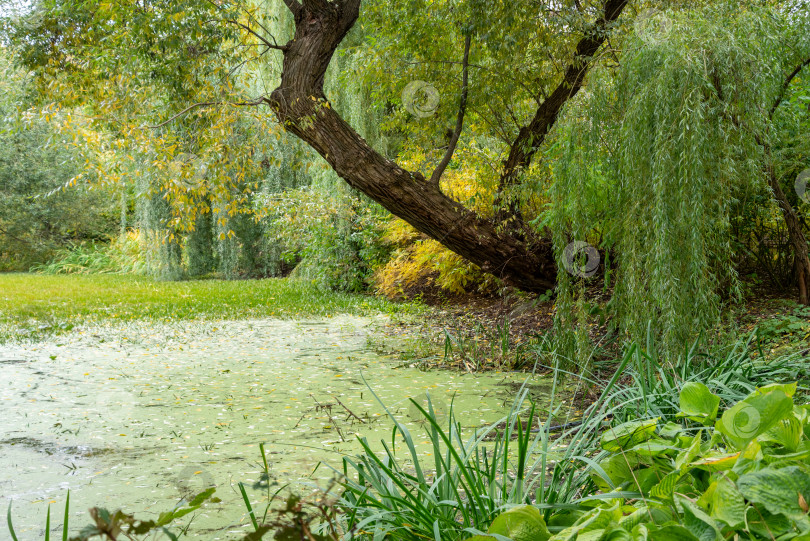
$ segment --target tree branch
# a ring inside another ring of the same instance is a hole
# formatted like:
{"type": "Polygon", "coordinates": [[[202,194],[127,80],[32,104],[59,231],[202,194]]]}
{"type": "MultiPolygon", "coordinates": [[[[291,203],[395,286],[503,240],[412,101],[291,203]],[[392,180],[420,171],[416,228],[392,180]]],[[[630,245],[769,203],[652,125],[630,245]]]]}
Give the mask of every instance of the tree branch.
{"type": "Polygon", "coordinates": [[[163,122],[155,125],[148,125],[143,128],[156,129],[164,126],[168,124],[192,110],[201,107],[227,104],[237,106],[256,106],[267,101],[266,96],[262,95],[252,100],[241,102],[229,102],[217,101],[201,102],[190,105],[184,109],[163,122]]]}
{"type": "Polygon", "coordinates": [[[286,51],[289,47],[286,45],[279,45],[275,43],[272,43],[248,26],[235,20],[227,20],[227,22],[234,24],[242,28],[257,38],[269,49],[273,49],[282,51],[286,51]]]}
{"type": "Polygon", "coordinates": [[[783,101],[788,89],[794,78],[798,76],[801,71],[810,64],[810,58],[807,58],[790,74],[784,82],[779,94],[777,98],[769,112],[769,117],[773,117],[774,114],[783,101]]]}
{"type": "Polygon", "coordinates": [[[295,36],[284,56],[280,83],[267,100],[285,129],[308,144],[325,159],[335,172],[349,184],[416,228],[461,256],[512,285],[531,291],[543,291],[555,287],[557,271],[551,242],[531,235],[519,238],[499,229],[493,222],[445,195],[419,173],[407,171],[372,148],[327,102],[323,90],[324,76],[335,51],[358,17],[360,0],[335,0],[329,3],[330,9],[312,10],[309,6],[318,0],[306,0],[296,18],[295,36]]]}
{"type": "Polygon", "coordinates": [[[465,46],[462,65],[462,85],[460,105],[455,129],[446,152],[442,160],[431,175],[430,182],[438,187],[440,179],[450,162],[456,149],[459,138],[463,129],[464,118],[466,110],[468,94],[469,54],[471,43],[471,37],[468,33],[465,40],[465,46]]]}
{"type": "MultiPolygon", "coordinates": [[[[496,197],[496,210],[502,208],[505,189],[517,183],[521,170],[529,165],[551,128],[555,123],[564,105],[579,92],[583,85],[586,74],[592,64],[591,60],[607,38],[607,26],[617,20],[628,3],[628,0],[604,0],[602,16],[594,22],[590,29],[577,45],[574,57],[566,69],[563,79],[551,94],[539,106],[534,117],[529,124],[522,127],[512,145],[500,179],[498,193],[496,197]]],[[[513,216],[519,216],[519,210],[516,204],[511,204],[509,212],[513,216]]],[[[499,211],[502,219],[509,217],[499,211]]]]}

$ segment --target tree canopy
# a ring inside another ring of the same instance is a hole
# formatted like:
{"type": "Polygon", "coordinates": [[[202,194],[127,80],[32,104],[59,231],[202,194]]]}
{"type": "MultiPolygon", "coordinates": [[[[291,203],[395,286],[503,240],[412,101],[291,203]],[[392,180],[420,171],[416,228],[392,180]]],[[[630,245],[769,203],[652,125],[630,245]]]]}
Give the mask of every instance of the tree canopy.
{"type": "Polygon", "coordinates": [[[284,215],[279,205],[296,199],[277,195],[300,184],[297,168],[335,188],[336,177],[383,209],[503,283],[534,292],[557,291],[560,328],[576,329],[587,277],[582,259],[599,255],[621,329],[639,339],[651,326],[669,348],[719,321],[721,306],[738,295],[741,253],[747,251],[769,266],[761,227],[783,228],[800,301],[807,303],[810,278],[804,202],[792,183],[808,165],[807,125],[808,6],[801,0],[743,2],[728,0],[694,2],[609,0],[427,1],[294,0],[120,1],[41,0],[3,23],[6,51],[34,78],[36,108],[72,140],[85,163],[82,174],[72,179],[127,184],[152,203],[149,211],[160,247],[178,261],[181,243],[210,229],[224,242],[237,235],[243,245],[249,221],[284,215]]]}

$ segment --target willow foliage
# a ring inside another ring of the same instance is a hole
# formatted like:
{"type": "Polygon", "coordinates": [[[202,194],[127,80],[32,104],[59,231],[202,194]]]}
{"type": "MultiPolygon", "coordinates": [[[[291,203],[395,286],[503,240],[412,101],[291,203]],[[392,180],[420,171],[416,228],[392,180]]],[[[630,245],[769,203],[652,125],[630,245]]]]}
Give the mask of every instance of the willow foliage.
{"type": "MultiPolygon", "coordinates": [[[[620,65],[594,73],[583,100],[568,110],[567,122],[558,130],[552,195],[555,243],[560,268],[565,268],[564,249],[574,239],[595,243],[615,258],[614,304],[619,326],[633,339],[644,342],[649,327],[665,351],[675,355],[699,333],[719,323],[722,304],[740,295],[730,239],[730,212],[739,189],[765,185],[763,144],[777,138],[769,111],[783,90],[786,78],[810,53],[807,13],[790,4],[753,6],[746,2],[677,13],[661,13],[653,35],[628,36],[620,65]]],[[[576,333],[584,333],[582,315],[577,316],[577,289],[584,284],[561,272],[558,325],[564,343],[571,351],[576,333]]]]}

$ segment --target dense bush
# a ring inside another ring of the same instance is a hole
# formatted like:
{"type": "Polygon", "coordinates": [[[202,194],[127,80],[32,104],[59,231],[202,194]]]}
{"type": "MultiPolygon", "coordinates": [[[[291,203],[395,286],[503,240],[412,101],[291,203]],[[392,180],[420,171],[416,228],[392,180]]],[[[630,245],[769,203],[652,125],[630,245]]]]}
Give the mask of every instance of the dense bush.
{"type": "Polygon", "coordinates": [[[69,244],[90,241],[104,242],[118,231],[119,210],[116,192],[99,186],[92,190],[78,188],[64,189],[77,172],[76,155],[68,150],[61,137],[51,124],[28,109],[33,105],[23,74],[12,67],[2,51],[0,51],[0,271],[27,270],[32,265],[45,262],[54,256],[54,251],[69,244]]]}

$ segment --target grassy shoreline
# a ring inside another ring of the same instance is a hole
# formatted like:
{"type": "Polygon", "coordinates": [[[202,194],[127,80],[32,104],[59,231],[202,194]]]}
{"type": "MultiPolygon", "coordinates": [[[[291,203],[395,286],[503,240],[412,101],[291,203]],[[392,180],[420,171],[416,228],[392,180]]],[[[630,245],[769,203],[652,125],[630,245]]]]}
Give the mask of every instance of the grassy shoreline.
{"type": "Polygon", "coordinates": [[[276,278],[238,281],[209,280],[162,282],[135,275],[50,275],[10,273],[0,275],[0,343],[16,337],[30,337],[37,334],[47,335],[87,323],[94,323],[102,320],[123,322],[137,320],[171,321],[175,320],[328,317],[338,314],[346,314],[362,316],[382,314],[416,314],[423,308],[413,303],[395,303],[379,297],[321,290],[307,282],[276,278]]]}

